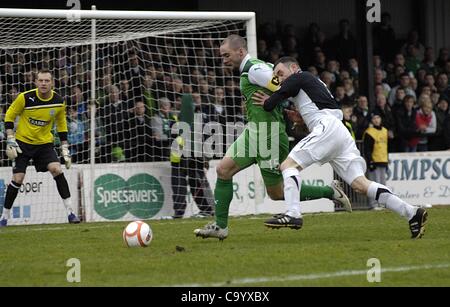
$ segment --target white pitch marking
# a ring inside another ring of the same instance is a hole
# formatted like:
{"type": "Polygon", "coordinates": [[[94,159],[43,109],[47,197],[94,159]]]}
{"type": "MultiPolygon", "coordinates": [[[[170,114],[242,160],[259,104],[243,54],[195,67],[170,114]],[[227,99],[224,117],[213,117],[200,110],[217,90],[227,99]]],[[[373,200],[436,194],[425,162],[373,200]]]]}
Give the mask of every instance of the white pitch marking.
{"type": "MultiPolygon", "coordinates": [[[[172,287],[213,287],[237,285],[241,285],[258,283],[275,282],[310,280],[327,279],[347,276],[366,275],[368,270],[348,270],[346,271],[341,271],[329,273],[322,273],[302,275],[294,275],[280,276],[268,277],[246,278],[231,280],[230,282],[202,283],[170,285],[172,287]]],[[[438,269],[449,268],[450,264],[439,264],[433,265],[429,265],[396,267],[381,269],[381,273],[394,272],[405,272],[419,270],[438,269]]]]}

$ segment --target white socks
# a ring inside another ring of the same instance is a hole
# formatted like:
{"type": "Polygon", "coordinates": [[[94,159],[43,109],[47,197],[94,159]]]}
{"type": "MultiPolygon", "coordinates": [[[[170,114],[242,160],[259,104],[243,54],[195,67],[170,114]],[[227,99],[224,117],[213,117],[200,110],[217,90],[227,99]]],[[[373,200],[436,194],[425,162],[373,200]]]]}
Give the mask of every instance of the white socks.
{"type": "Polygon", "coordinates": [[[10,219],[10,210],[12,209],[9,209],[3,208],[2,216],[1,216],[0,220],[6,219],[6,220],[10,219]]]}
{"type": "Polygon", "coordinates": [[[69,214],[73,213],[72,206],[71,198],[70,197],[66,199],[63,199],[63,203],[66,209],[68,215],[71,215],[69,214]]]}
{"type": "Polygon", "coordinates": [[[391,192],[386,186],[379,184],[373,181],[369,186],[367,195],[371,201],[377,201],[381,205],[397,213],[409,221],[416,213],[418,208],[411,205],[405,202],[391,192]]]}
{"type": "Polygon", "coordinates": [[[288,206],[288,209],[286,213],[288,215],[295,218],[301,218],[300,203],[300,197],[301,183],[300,172],[295,168],[290,168],[283,171],[282,173],[284,180],[284,193],[285,201],[288,206]]]}

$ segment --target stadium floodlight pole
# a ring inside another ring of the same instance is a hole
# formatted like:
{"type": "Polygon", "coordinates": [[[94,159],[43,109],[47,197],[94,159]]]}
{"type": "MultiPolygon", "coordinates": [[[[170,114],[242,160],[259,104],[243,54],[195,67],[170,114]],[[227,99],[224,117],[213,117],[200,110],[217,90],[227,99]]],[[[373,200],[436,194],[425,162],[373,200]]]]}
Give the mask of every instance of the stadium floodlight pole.
{"type": "MultiPolygon", "coordinates": [[[[92,17],[91,22],[91,70],[90,74],[91,78],[90,82],[91,90],[91,99],[90,108],[91,112],[90,121],[90,185],[91,189],[89,191],[90,195],[90,200],[93,204],[95,195],[94,192],[95,161],[95,143],[96,115],[96,52],[96,19],[92,17]]],[[[91,8],[94,12],[96,10],[96,6],[92,4],[91,8]]],[[[90,206],[91,210],[93,211],[94,206],[90,206]]],[[[90,212],[92,217],[93,212],[90,212]]]]}

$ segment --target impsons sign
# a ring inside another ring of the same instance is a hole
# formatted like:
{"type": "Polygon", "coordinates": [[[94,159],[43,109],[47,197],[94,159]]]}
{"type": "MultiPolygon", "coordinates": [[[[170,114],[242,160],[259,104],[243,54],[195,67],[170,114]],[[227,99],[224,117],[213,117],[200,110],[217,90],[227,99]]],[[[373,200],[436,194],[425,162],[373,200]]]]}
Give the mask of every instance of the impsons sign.
{"type": "Polygon", "coordinates": [[[409,153],[389,154],[389,167],[387,181],[387,185],[400,197],[404,200],[416,205],[430,204],[439,205],[450,205],[450,151],[443,152],[409,153]]]}

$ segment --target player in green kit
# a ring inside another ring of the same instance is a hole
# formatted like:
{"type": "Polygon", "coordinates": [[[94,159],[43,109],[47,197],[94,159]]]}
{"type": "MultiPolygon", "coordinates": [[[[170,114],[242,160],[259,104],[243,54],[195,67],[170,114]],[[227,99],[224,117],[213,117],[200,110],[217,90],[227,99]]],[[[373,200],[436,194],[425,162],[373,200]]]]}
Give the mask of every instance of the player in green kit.
{"type": "MultiPolygon", "coordinates": [[[[215,203],[215,222],[209,223],[201,229],[195,229],[194,233],[198,236],[205,238],[218,238],[223,241],[228,235],[228,220],[229,208],[233,195],[232,177],[238,172],[254,164],[258,164],[269,197],[274,200],[284,200],[283,178],[279,168],[280,163],[287,158],[289,151],[289,143],[285,125],[282,107],[278,107],[271,112],[265,112],[261,106],[254,105],[252,99],[253,94],[258,91],[263,91],[270,94],[279,88],[278,78],[273,76],[273,65],[251,57],[248,53],[246,40],[238,35],[230,35],[221,43],[220,52],[224,65],[239,69],[240,75],[240,90],[246,101],[247,118],[249,123],[245,130],[231,146],[217,167],[217,180],[214,193],[215,203]],[[264,145],[259,144],[265,139],[264,145]]],[[[347,211],[351,211],[350,201],[341,188],[339,181],[333,181],[332,186],[319,187],[315,186],[302,185],[300,198],[303,200],[326,198],[339,202],[347,211]]]]}

